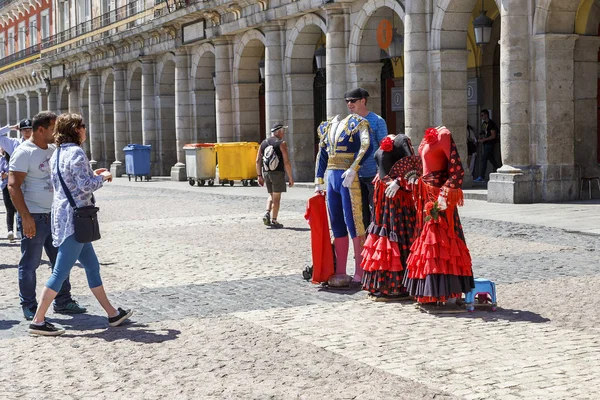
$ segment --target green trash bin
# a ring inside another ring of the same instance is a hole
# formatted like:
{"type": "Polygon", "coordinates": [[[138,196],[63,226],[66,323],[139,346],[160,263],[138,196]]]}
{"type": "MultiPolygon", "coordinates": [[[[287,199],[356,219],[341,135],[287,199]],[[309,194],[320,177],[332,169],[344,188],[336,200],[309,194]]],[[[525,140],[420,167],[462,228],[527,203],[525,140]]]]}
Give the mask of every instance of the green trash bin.
{"type": "Polygon", "coordinates": [[[214,144],[210,143],[196,143],[194,144],[187,144],[182,148],[185,152],[186,175],[187,175],[189,184],[192,186],[197,182],[198,186],[204,186],[207,182],[209,186],[213,186],[214,184],[216,168],[216,152],[214,144]]]}

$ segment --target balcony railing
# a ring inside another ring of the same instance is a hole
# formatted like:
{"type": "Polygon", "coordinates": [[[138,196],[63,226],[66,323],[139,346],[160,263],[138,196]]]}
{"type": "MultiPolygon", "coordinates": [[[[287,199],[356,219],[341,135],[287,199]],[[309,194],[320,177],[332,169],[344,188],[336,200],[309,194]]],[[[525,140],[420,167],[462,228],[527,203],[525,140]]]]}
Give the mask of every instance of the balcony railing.
{"type": "MultiPolygon", "coordinates": [[[[154,8],[154,6],[147,7],[144,0],[137,0],[130,2],[126,5],[110,11],[92,19],[79,24],[68,29],[60,32],[47,38],[42,41],[42,50],[50,48],[54,46],[85,35],[106,27],[134,16],[142,14],[149,9],[154,8]]],[[[137,25],[143,22],[134,20],[132,25],[137,25]]]]}
{"type": "MultiPolygon", "coordinates": [[[[2,68],[12,64],[21,60],[26,59],[30,57],[35,55],[40,54],[41,44],[35,45],[10,55],[1,59],[0,60],[0,73],[13,68],[2,68]]],[[[21,66],[25,63],[21,63],[17,65],[14,67],[21,66]]]]}
{"type": "MultiPolygon", "coordinates": [[[[156,18],[186,7],[192,4],[199,2],[198,0],[156,0],[153,6],[146,6],[146,0],[135,0],[126,5],[106,13],[68,29],[43,39],[41,43],[15,53],[0,59],[0,73],[22,66],[28,62],[19,63],[17,62],[41,53],[44,49],[49,49],[53,47],[70,41],[74,42],[73,45],[82,44],[78,39],[88,38],[92,41],[93,32],[128,19],[127,29],[141,24],[145,22],[144,15],[147,11],[154,9],[154,13],[150,15],[150,18],[156,18]],[[5,68],[7,65],[15,64],[13,67],[5,68]],[[156,8],[162,4],[165,6],[156,8]]],[[[0,8],[11,3],[17,0],[0,0],[0,8]]],[[[108,31],[104,34],[109,35],[108,31]]]]}
{"type": "Polygon", "coordinates": [[[0,0],[0,10],[3,7],[10,5],[12,3],[18,1],[16,0],[0,0]]]}

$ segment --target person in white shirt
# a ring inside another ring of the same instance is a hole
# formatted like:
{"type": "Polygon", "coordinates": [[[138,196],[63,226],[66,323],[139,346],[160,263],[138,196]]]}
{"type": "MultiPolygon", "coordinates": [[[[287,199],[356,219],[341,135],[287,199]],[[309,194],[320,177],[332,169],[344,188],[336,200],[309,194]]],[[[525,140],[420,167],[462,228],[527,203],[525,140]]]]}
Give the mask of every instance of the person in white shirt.
{"type": "MultiPolygon", "coordinates": [[[[36,271],[41,262],[42,248],[45,250],[52,266],[55,264],[58,250],[53,246],[51,231],[51,211],[53,199],[53,189],[50,177],[50,159],[55,150],[53,134],[55,122],[57,118],[56,114],[49,112],[43,112],[36,115],[33,119],[32,127],[33,132],[29,139],[18,146],[11,155],[9,167],[8,187],[12,201],[19,214],[17,221],[22,234],[21,245],[21,251],[22,255],[18,265],[19,293],[22,308],[25,319],[32,320],[37,308],[36,291],[36,271]]],[[[86,312],[85,308],[80,306],[71,297],[69,279],[64,282],[54,304],[54,311],[58,313],[77,314],[86,312]]]]}

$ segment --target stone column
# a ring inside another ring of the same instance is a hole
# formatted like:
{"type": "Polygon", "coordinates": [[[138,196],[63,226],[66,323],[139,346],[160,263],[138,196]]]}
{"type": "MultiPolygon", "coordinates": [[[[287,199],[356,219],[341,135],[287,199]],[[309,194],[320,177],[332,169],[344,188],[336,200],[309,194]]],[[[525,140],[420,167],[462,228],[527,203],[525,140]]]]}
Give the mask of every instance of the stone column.
{"type": "Polygon", "coordinates": [[[346,7],[336,3],[326,9],[327,15],[326,54],[326,89],[327,117],[329,118],[339,114],[342,117],[348,115],[348,110],[344,100],[344,94],[347,90],[346,68],[347,52],[348,45],[346,21],[348,16],[346,7]]]}
{"type": "Polygon", "coordinates": [[[381,73],[382,65],[379,61],[372,63],[353,63],[349,65],[350,88],[361,87],[365,89],[369,92],[368,106],[369,110],[378,114],[381,115],[381,73]]]}
{"type": "Polygon", "coordinates": [[[530,88],[531,74],[530,46],[531,36],[529,30],[528,2],[516,0],[506,0],[505,10],[501,18],[500,61],[501,108],[502,122],[500,128],[500,135],[502,162],[503,166],[494,174],[490,174],[490,180],[488,184],[488,201],[508,203],[530,203],[539,200],[535,192],[536,169],[531,167],[532,163],[530,156],[532,150],[530,134],[531,114],[530,88]]]}
{"type": "Polygon", "coordinates": [[[19,122],[17,118],[16,111],[16,105],[15,100],[14,98],[9,96],[10,97],[6,97],[6,112],[8,121],[7,123],[11,125],[15,125],[19,122]]]}
{"type": "MultiPolygon", "coordinates": [[[[598,80],[598,50],[600,46],[600,36],[579,36],[575,44],[574,65],[574,97],[575,139],[575,162],[578,166],[578,176],[596,176],[600,173],[598,163],[598,120],[595,116],[598,108],[598,95],[597,86],[590,83],[598,80]]],[[[600,196],[597,187],[592,186],[593,197],[600,196]]]]}
{"type": "Polygon", "coordinates": [[[116,177],[121,177],[124,172],[124,159],[123,148],[127,145],[128,133],[126,102],[126,65],[118,64],[113,67],[114,86],[113,99],[113,108],[114,116],[113,121],[114,127],[113,131],[114,135],[115,159],[110,168],[112,175],[116,177]]]}
{"type": "Polygon", "coordinates": [[[8,123],[8,117],[6,111],[7,111],[6,106],[6,102],[4,99],[0,99],[0,127],[3,127],[7,125],[8,123]]]}
{"type": "Polygon", "coordinates": [[[90,164],[93,168],[100,167],[104,167],[101,163],[104,158],[102,153],[103,149],[103,145],[102,141],[103,135],[102,119],[100,100],[100,75],[95,71],[91,71],[88,78],[89,84],[89,99],[88,103],[89,111],[89,122],[87,128],[88,140],[90,143],[90,147],[91,157],[90,164]]]}
{"type": "Polygon", "coordinates": [[[152,146],[151,153],[151,168],[152,174],[156,175],[158,172],[157,156],[158,146],[156,130],[155,91],[155,64],[153,59],[149,58],[141,58],[142,68],[142,130],[143,144],[152,146]]]}
{"type": "Polygon", "coordinates": [[[16,111],[17,120],[19,121],[23,119],[30,118],[31,118],[27,112],[27,104],[25,95],[21,94],[19,94],[15,96],[16,111]]]}
{"type": "Polygon", "coordinates": [[[215,53],[216,105],[217,140],[219,143],[224,142],[231,142],[236,140],[234,132],[231,83],[232,85],[232,53],[231,44],[228,39],[219,39],[214,41],[215,53]]]}
{"type": "Polygon", "coordinates": [[[535,78],[534,84],[536,96],[534,104],[534,124],[531,144],[535,159],[535,163],[539,168],[539,197],[533,201],[556,202],[573,200],[577,198],[578,194],[575,166],[575,119],[573,86],[574,76],[574,49],[578,35],[548,34],[535,36],[533,42],[535,50],[536,63],[535,78]]]}
{"type": "Polygon", "coordinates": [[[79,97],[79,80],[75,78],[71,78],[69,90],[68,95],[68,112],[73,113],[81,114],[80,104],[79,97]]]}
{"type": "Polygon", "coordinates": [[[286,76],[286,82],[288,101],[288,117],[289,135],[286,136],[286,141],[288,145],[293,174],[296,180],[303,182],[310,182],[314,181],[315,140],[313,98],[313,83],[315,78],[314,74],[297,74],[291,74],[286,76]]]}
{"type": "Polygon", "coordinates": [[[424,135],[424,131],[430,126],[430,104],[429,81],[428,38],[429,16],[427,2],[420,0],[407,0],[406,5],[404,43],[404,90],[405,134],[411,138],[413,146],[418,147],[424,135]]]}
{"type": "Polygon", "coordinates": [[[39,111],[39,101],[36,93],[34,92],[26,92],[25,97],[26,95],[26,107],[27,111],[26,112],[29,117],[29,118],[33,118],[39,111]]]}
{"type": "Polygon", "coordinates": [[[176,53],[175,60],[176,64],[175,69],[175,108],[176,142],[177,163],[171,169],[171,180],[178,181],[182,181],[187,180],[185,162],[185,153],[182,147],[190,141],[192,130],[192,119],[190,95],[190,85],[189,78],[190,74],[189,65],[189,58],[188,54],[184,52],[176,53]]]}
{"type": "Polygon", "coordinates": [[[37,89],[38,108],[38,112],[44,111],[47,110],[48,102],[48,97],[47,93],[45,89],[39,89],[38,91],[37,89]]]}
{"type": "Polygon", "coordinates": [[[57,94],[58,90],[58,83],[52,83],[51,81],[47,80],[47,107],[44,107],[44,111],[58,112],[57,94]]]}
{"type": "Polygon", "coordinates": [[[266,137],[270,136],[270,127],[275,123],[280,121],[286,124],[285,117],[285,94],[283,68],[283,60],[284,56],[285,40],[282,29],[282,25],[276,24],[265,27],[266,46],[265,49],[265,123],[267,130],[266,137]]]}
{"type": "MultiPolygon", "coordinates": [[[[468,114],[467,105],[467,72],[468,50],[437,50],[431,52],[432,75],[434,79],[433,93],[434,103],[434,126],[444,125],[451,131],[464,167],[466,167],[467,143],[466,123],[468,114]]],[[[473,180],[471,174],[465,174],[462,188],[468,188],[472,186],[473,180]]],[[[418,146],[420,141],[412,144],[418,146]]]]}
{"type": "Polygon", "coordinates": [[[260,137],[260,131],[259,97],[260,83],[238,83],[233,85],[233,94],[237,105],[235,117],[236,122],[235,127],[236,138],[240,141],[258,142],[260,137]]]}

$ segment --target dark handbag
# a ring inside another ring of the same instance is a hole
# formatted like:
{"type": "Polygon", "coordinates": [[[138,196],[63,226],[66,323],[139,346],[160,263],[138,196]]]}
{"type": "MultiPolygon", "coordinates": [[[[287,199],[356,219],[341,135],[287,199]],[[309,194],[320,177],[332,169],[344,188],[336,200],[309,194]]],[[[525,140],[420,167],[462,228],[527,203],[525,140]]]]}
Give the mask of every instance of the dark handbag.
{"type": "MultiPolygon", "coordinates": [[[[75,240],[80,243],[87,243],[95,241],[101,238],[97,214],[100,208],[92,206],[77,207],[75,202],[61,175],[59,165],[60,151],[61,149],[59,145],[58,150],[56,165],[57,173],[63,189],[73,210],[74,228],[74,232],[75,240]]],[[[92,203],[95,204],[94,196],[92,194],[92,203]]]]}
{"type": "Polygon", "coordinates": [[[477,146],[474,142],[470,141],[468,141],[467,144],[468,151],[468,155],[471,155],[477,152],[477,146]]]}

